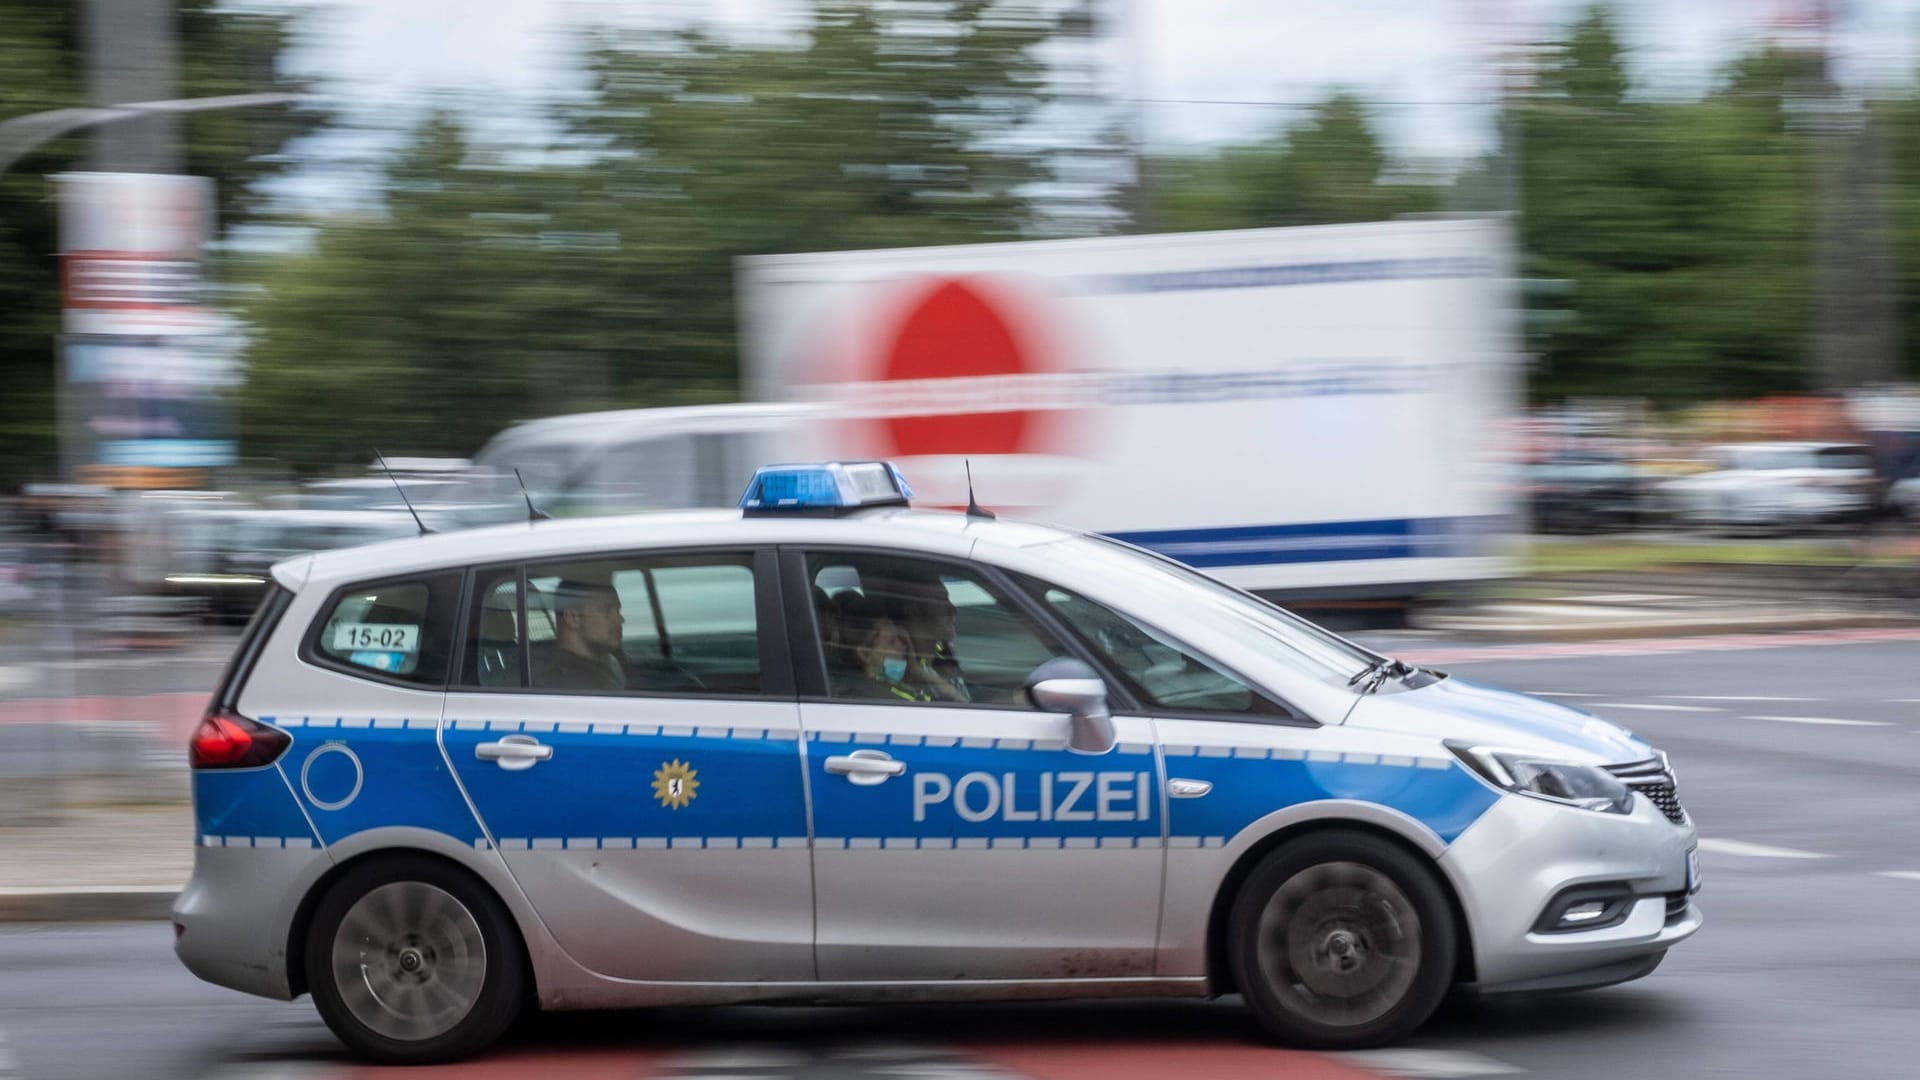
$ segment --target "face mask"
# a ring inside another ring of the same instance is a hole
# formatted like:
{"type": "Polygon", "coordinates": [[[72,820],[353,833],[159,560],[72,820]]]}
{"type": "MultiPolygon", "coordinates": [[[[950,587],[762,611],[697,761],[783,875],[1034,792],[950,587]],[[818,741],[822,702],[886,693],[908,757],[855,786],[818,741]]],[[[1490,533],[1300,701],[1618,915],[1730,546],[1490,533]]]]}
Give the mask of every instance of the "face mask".
{"type": "Polygon", "coordinates": [[[888,657],[883,660],[883,673],[888,682],[897,682],[904,678],[907,670],[907,662],[904,658],[896,657],[888,657]]]}

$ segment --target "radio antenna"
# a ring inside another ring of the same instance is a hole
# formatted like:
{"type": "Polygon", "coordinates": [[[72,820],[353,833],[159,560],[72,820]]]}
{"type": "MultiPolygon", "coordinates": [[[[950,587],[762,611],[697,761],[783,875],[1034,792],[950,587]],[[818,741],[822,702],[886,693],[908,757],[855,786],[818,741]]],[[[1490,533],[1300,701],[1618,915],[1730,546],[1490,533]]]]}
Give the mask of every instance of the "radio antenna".
{"type": "Polygon", "coordinates": [[[415,522],[418,529],[418,535],[429,535],[434,531],[426,527],[412,506],[402,487],[392,473],[383,456],[376,447],[376,459],[381,467],[395,487],[408,511],[415,522]]]}
{"type": "Polygon", "coordinates": [[[969,500],[965,516],[993,520],[997,515],[979,506],[975,498],[971,476],[970,459],[965,463],[969,500]]]}
{"type": "Polygon", "coordinates": [[[537,509],[532,502],[519,469],[515,467],[513,471],[528,509],[528,521],[549,520],[552,516],[537,509]]]}

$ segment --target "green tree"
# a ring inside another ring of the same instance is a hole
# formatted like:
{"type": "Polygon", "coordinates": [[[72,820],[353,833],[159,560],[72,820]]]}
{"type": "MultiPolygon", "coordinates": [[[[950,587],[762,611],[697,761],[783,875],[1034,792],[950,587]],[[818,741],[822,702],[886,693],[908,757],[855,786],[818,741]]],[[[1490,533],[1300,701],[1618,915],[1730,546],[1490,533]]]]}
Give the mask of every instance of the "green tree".
{"type": "Polygon", "coordinates": [[[1042,104],[1045,72],[1033,49],[1057,29],[1045,6],[972,0],[944,5],[898,5],[828,0],[819,4],[804,48],[740,47],[688,35],[669,48],[624,46],[601,50],[596,63],[600,100],[575,118],[577,126],[613,152],[593,171],[594,194],[607,229],[637,243],[620,295],[657,298],[656,310],[630,313],[643,325],[619,363],[621,385],[638,390],[668,376],[729,388],[736,377],[734,258],[746,255],[1020,238],[1033,216],[1020,189],[1046,177],[1045,147],[1016,137],[1042,104]]]}
{"type": "Polygon", "coordinates": [[[260,296],[244,313],[254,332],[248,353],[248,377],[240,393],[240,426],[246,453],[307,470],[371,461],[374,449],[468,454],[508,420],[536,414],[550,387],[566,387],[570,396],[596,403],[568,346],[582,347],[566,303],[593,275],[552,239],[562,234],[548,205],[561,201],[552,176],[475,162],[456,119],[436,112],[419,127],[409,148],[387,171],[385,213],[334,218],[315,231],[311,250],[270,259],[255,269],[260,296]]]}
{"type": "Polygon", "coordinates": [[[1033,216],[1021,189],[1046,175],[1046,147],[1016,137],[1043,101],[1044,72],[1032,49],[1054,31],[1046,7],[970,0],[937,6],[834,1],[820,3],[811,33],[801,46],[738,46],[695,34],[660,40],[605,39],[592,58],[597,89],[591,104],[569,112],[570,138],[590,149],[584,164],[518,170],[482,161],[446,116],[427,124],[388,176],[385,215],[319,222],[312,252],[273,261],[263,275],[264,297],[245,313],[254,330],[241,420],[248,453],[270,453],[302,470],[365,459],[370,446],[467,453],[513,419],[583,408],[722,400],[738,393],[734,259],[740,255],[1019,238],[1033,216]]]}
{"type": "Polygon", "coordinates": [[[1920,380],[1920,97],[1910,96],[1876,104],[1869,121],[1879,125],[1887,140],[1892,176],[1891,190],[1887,194],[1894,217],[1894,247],[1898,273],[1897,305],[1901,324],[1901,361],[1906,376],[1920,380]]]}
{"type": "Polygon", "coordinates": [[[1349,93],[1337,93],[1315,107],[1306,122],[1261,143],[1228,148],[1208,155],[1158,158],[1147,162],[1154,227],[1172,231],[1300,225],[1381,220],[1439,208],[1443,189],[1434,183],[1395,182],[1393,164],[1370,124],[1363,101],[1349,93]]]}
{"type": "MultiPolygon", "coordinates": [[[[51,472],[58,450],[54,382],[56,337],[60,329],[56,210],[47,176],[83,166],[87,137],[78,134],[47,142],[0,177],[0,488],[10,488],[29,475],[51,472]]],[[[85,7],[70,0],[0,0],[0,120],[86,103],[80,37],[85,7]]],[[[295,88],[276,75],[272,64],[290,33],[286,15],[231,10],[216,0],[183,0],[179,14],[180,93],[188,97],[295,88]]],[[[214,178],[223,222],[231,222],[253,211],[252,183],[280,167],[272,155],[290,138],[315,126],[321,118],[308,111],[277,108],[201,114],[183,119],[186,171],[214,178]]]]}
{"type": "Polygon", "coordinates": [[[1786,124],[1781,106],[1785,58],[1763,53],[1735,65],[1726,87],[1697,103],[1653,102],[1632,98],[1611,16],[1598,6],[1587,12],[1541,72],[1536,88],[1512,106],[1519,143],[1522,212],[1519,238],[1528,276],[1572,282],[1571,317],[1536,324],[1532,394],[1547,399],[1586,394],[1632,394],[1667,401],[1751,395],[1798,387],[1804,380],[1807,321],[1807,149],[1786,124]]]}

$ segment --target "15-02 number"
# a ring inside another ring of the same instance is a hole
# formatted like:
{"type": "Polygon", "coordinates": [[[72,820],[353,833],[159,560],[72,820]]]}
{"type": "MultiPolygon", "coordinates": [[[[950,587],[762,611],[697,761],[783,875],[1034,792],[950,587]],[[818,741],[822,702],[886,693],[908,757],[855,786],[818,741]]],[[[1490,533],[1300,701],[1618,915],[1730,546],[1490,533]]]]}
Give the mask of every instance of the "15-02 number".
{"type": "Polygon", "coordinates": [[[419,630],[417,626],[402,624],[375,624],[355,623],[336,627],[332,648],[337,652],[374,649],[413,653],[416,649],[419,630]]]}

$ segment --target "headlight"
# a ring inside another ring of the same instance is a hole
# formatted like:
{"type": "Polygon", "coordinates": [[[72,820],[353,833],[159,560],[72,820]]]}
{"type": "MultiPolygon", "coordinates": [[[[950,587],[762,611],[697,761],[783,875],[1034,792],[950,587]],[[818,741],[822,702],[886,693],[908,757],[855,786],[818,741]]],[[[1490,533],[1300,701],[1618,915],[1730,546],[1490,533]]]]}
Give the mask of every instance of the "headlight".
{"type": "Polygon", "coordinates": [[[1448,743],[1449,748],[1477,773],[1494,785],[1516,793],[1583,809],[1628,815],[1633,809],[1634,791],[1602,768],[1556,760],[1528,752],[1448,743]]]}

